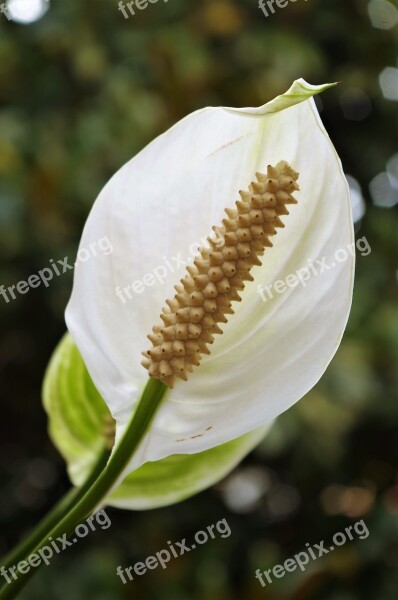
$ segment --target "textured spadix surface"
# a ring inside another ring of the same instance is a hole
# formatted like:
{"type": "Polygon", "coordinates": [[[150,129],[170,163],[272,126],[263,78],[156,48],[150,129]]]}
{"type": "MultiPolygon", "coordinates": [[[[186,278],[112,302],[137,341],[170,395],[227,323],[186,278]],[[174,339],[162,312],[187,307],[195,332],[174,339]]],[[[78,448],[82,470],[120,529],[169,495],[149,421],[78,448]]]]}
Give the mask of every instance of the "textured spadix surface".
{"type": "Polygon", "coordinates": [[[246,282],[254,281],[251,271],[255,265],[261,266],[261,259],[265,250],[273,245],[269,238],[276,234],[278,228],[285,227],[280,217],[289,214],[287,205],[298,203],[291,192],[300,189],[297,183],[298,175],[286,162],[282,161],[274,167],[268,164],[267,173],[256,173],[257,180],[249,185],[249,190],[240,192],[242,200],[237,201],[235,209],[226,209],[226,217],[217,229],[217,239],[207,238],[208,246],[199,248],[199,255],[187,269],[188,273],[175,287],[176,293],[175,298],[168,300],[161,316],[163,324],[155,325],[149,337],[153,347],[144,353],[145,358],[142,363],[152,378],[159,379],[172,388],[177,377],[186,381],[194,366],[199,366],[202,354],[210,354],[209,344],[214,344],[214,335],[223,333],[219,324],[228,322],[227,316],[235,314],[231,303],[241,300],[240,292],[244,290],[246,282]]]}
{"type": "Polygon", "coordinates": [[[148,347],[147,335],[155,324],[166,299],[174,297],[174,286],[184,274],[187,258],[193,262],[190,250],[211,232],[212,226],[220,223],[226,206],[233,208],[239,190],[245,189],[264,166],[286,160],[300,175],[300,191],[283,230],[279,231],[262,265],[253,271],[255,280],[247,286],[232,318],[187,383],[180,380],[166,396],[152,426],[133,459],[129,469],[172,454],[195,453],[232,440],[268,422],[295,403],[319,380],[339,345],[349,314],[352,294],[354,259],[336,260],[335,253],[354,241],[348,188],[339,159],[319,117],[312,96],[330,86],[312,86],[299,79],[288,92],[258,109],[206,108],[187,117],[149,145],[118,172],[103,189],[91,210],[80,244],[85,248],[107,235],[115,252],[81,263],[75,272],[74,288],[66,316],[68,327],[85,361],[94,382],[117,422],[117,438],[121,435],[147,380],[147,372],[141,365],[141,351],[148,347]],[[257,291],[258,284],[271,286],[317,259],[330,266],[281,294],[273,288],[265,303],[257,291]],[[147,282],[128,288],[131,301],[124,292],[123,301],[115,294],[138,280],[147,282]],[[163,285],[154,277],[160,266],[165,273],[163,285]]]}

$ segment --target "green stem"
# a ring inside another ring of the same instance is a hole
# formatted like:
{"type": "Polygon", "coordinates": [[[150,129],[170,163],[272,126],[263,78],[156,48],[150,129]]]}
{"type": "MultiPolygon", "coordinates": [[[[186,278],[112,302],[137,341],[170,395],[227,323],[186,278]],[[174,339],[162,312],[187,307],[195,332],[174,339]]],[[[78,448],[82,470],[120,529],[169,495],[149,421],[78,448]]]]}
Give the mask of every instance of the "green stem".
{"type": "MultiPolygon", "coordinates": [[[[11,566],[15,565],[32,552],[43,538],[48,536],[53,527],[64,517],[74,504],[75,504],[83,497],[93,484],[105,467],[111,453],[110,449],[105,448],[101,453],[89,476],[81,487],[71,489],[52,509],[39,523],[27,538],[24,538],[22,542],[13,549],[8,555],[3,558],[3,565],[6,570],[11,566]]],[[[5,581],[0,581],[0,588],[7,583],[5,581]]]]}
{"type": "MultiPolygon", "coordinates": [[[[75,528],[79,524],[89,516],[112,489],[119,480],[147,430],[168,388],[165,384],[158,380],[149,379],[136,410],[120,442],[113,452],[107,465],[95,482],[82,498],[75,504],[71,508],[68,512],[40,542],[34,549],[35,554],[47,543],[50,536],[54,539],[65,534],[70,534],[75,528]]],[[[18,579],[12,579],[10,583],[0,591],[0,600],[13,599],[33,575],[35,571],[31,568],[28,572],[23,574],[18,571],[18,579]]]]}

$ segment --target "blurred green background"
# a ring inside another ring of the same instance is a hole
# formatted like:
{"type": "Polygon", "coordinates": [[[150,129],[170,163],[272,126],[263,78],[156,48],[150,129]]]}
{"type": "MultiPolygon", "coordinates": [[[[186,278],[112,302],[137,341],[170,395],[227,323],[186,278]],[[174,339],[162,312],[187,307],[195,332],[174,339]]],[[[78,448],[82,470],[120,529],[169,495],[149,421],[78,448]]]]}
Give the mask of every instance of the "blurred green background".
{"type": "MultiPolygon", "coordinates": [[[[384,0],[297,0],[266,19],[255,0],[160,1],[126,20],[114,0],[27,0],[48,11],[36,21],[33,7],[27,24],[0,15],[0,284],[11,285],[47,266],[49,260],[75,256],[81,230],[94,199],[109,177],[141,148],[183,116],[206,105],[257,106],[286,90],[298,76],[312,83],[342,81],[318,101],[322,117],[349,176],[356,213],[367,210],[356,226],[358,237],[366,236],[372,248],[371,255],[358,257],[354,304],[344,342],[319,386],[281,417],[260,447],[223,483],[179,505],[142,514],[108,509],[113,528],[93,534],[40,570],[20,597],[27,600],[50,598],[185,600],[273,599],[280,600],[395,600],[398,596],[398,414],[397,213],[394,205],[398,200],[398,4],[384,0]],[[233,531],[229,539],[218,538],[171,563],[166,570],[157,569],[124,586],[116,575],[117,565],[129,566],[166,547],[167,540],[178,541],[225,517],[233,531]],[[258,567],[263,571],[323,539],[327,539],[362,518],[371,532],[367,539],[355,540],[310,565],[306,573],[294,572],[263,589],[253,575],[258,567]]],[[[0,295],[0,388],[2,407],[0,426],[0,551],[2,555],[23,536],[69,487],[63,462],[50,442],[40,396],[41,381],[48,359],[65,329],[63,312],[71,290],[72,274],[65,274],[7,304],[0,295]]]]}

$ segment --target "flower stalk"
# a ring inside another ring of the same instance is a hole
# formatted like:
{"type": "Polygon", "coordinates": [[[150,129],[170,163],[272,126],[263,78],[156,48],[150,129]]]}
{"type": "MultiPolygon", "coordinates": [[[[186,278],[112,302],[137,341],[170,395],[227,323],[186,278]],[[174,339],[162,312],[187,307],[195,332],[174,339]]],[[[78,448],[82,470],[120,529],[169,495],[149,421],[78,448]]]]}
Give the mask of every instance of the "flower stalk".
{"type": "MultiPolygon", "coordinates": [[[[73,488],[62,498],[56,504],[31,533],[28,537],[22,540],[7,556],[2,559],[2,566],[7,570],[33,552],[42,539],[47,538],[52,530],[60,520],[62,520],[68,513],[89,490],[105,467],[111,454],[110,448],[106,447],[100,454],[91,472],[82,486],[78,488],[73,488]]],[[[0,583],[0,588],[5,584],[5,580],[0,583]]]]}
{"type": "MultiPolygon", "coordinates": [[[[48,537],[56,538],[65,534],[69,535],[75,527],[88,517],[103,501],[123,476],[126,467],[137,449],[158,409],[163,398],[168,388],[161,381],[149,379],[136,410],[122,438],[115,448],[106,466],[83,496],[79,493],[72,503],[67,513],[62,516],[50,531],[46,531],[45,536],[33,546],[31,542],[26,543],[27,553],[24,557],[25,561],[31,553],[37,553],[48,541],[48,537]]],[[[17,579],[6,585],[0,592],[0,600],[12,600],[34,574],[35,570],[31,569],[25,573],[19,573],[17,579]]],[[[34,533],[35,540],[38,535],[34,533]]]]}

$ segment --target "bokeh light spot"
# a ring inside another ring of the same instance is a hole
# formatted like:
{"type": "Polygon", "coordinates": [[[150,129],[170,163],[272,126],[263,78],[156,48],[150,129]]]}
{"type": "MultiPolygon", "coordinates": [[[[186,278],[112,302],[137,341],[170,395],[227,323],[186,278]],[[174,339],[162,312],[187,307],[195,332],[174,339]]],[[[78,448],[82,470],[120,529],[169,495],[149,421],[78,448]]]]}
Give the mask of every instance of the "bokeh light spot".
{"type": "Polygon", "coordinates": [[[365,215],[366,207],[361,188],[357,180],[350,175],[346,175],[347,180],[349,185],[350,192],[350,196],[352,208],[353,218],[354,223],[358,222],[365,215]]]}
{"type": "Polygon", "coordinates": [[[341,108],[346,119],[356,121],[362,121],[369,115],[372,109],[371,101],[368,95],[358,88],[349,88],[342,93],[340,99],[341,108]]]}
{"type": "Polygon", "coordinates": [[[398,99],[398,69],[393,67],[387,67],[379,74],[379,81],[382,92],[385,98],[390,100],[397,101],[398,99]]]}
{"type": "Polygon", "coordinates": [[[398,22],[398,10],[389,0],[371,0],[368,5],[368,13],[373,26],[374,27],[379,29],[388,30],[394,27],[398,22]]]}
{"type": "Polygon", "coordinates": [[[19,23],[24,24],[32,23],[42,18],[49,8],[49,0],[8,0],[7,5],[7,10],[12,20],[19,23]]]}
{"type": "Polygon", "coordinates": [[[393,207],[398,201],[398,182],[390,173],[382,172],[375,177],[370,183],[369,188],[373,203],[377,206],[388,208],[393,207]]]}

